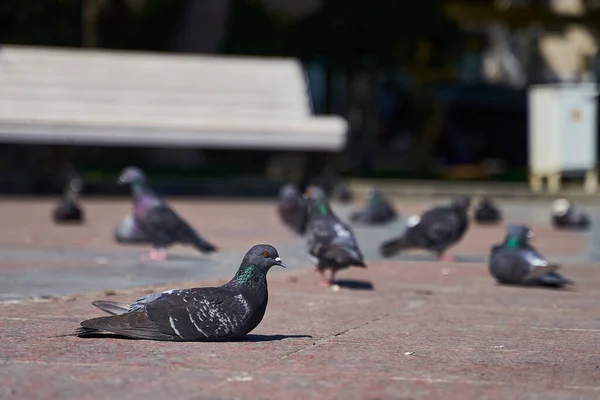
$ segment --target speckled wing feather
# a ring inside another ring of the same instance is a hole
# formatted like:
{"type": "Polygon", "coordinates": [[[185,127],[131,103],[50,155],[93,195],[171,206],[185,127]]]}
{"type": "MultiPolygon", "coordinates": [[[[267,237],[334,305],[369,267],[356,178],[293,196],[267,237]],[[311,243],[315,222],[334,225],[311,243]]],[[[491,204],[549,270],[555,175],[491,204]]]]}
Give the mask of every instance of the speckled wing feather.
{"type": "Polygon", "coordinates": [[[239,293],[222,288],[201,288],[181,290],[174,290],[150,295],[139,299],[131,305],[130,312],[109,317],[101,317],[81,322],[82,327],[112,332],[135,338],[180,341],[218,341],[245,335],[244,325],[251,313],[250,308],[245,298],[239,293]]]}

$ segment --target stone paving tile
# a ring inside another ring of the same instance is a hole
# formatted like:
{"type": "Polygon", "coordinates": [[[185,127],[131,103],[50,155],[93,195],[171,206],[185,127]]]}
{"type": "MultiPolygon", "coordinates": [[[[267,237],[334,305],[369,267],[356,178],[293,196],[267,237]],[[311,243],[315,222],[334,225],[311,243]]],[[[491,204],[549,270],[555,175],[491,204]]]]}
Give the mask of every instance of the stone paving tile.
{"type": "MultiPolygon", "coordinates": [[[[369,269],[350,269],[339,273],[340,292],[318,287],[318,276],[308,269],[301,244],[270,215],[262,219],[264,230],[281,238],[283,250],[295,266],[289,270],[274,270],[269,276],[270,300],[265,319],[246,341],[229,343],[170,343],[109,338],[84,340],[70,335],[82,319],[103,315],[89,303],[93,299],[132,300],[146,293],[175,287],[169,284],[82,293],[47,299],[0,301],[0,399],[162,399],[169,396],[180,399],[312,399],[596,399],[600,397],[600,352],[597,345],[600,332],[600,278],[596,264],[586,262],[580,254],[594,244],[589,235],[555,232],[544,223],[544,212],[537,208],[528,221],[536,230],[536,246],[558,257],[572,257],[562,270],[578,284],[570,291],[508,287],[496,284],[487,272],[484,247],[496,242],[504,228],[474,228],[452,254],[484,256],[480,262],[442,263],[428,261],[378,260],[376,251],[379,241],[402,223],[382,230],[356,229],[369,260],[369,269]]],[[[107,239],[99,245],[73,234],[41,236],[29,252],[9,252],[0,257],[0,264],[35,272],[46,255],[52,267],[45,271],[92,271],[93,257],[113,250],[124,271],[134,271],[127,262],[138,250],[120,250],[107,239]]],[[[233,247],[221,255],[229,264],[254,236],[253,229],[235,230],[238,219],[261,221],[260,215],[246,216],[246,211],[272,213],[272,204],[222,204],[188,203],[190,215],[206,207],[231,213],[213,233],[233,247]]],[[[220,276],[199,274],[191,281],[178,283],[176,287],[223,284],[236,265],[229,265],[220,276]]],[[[174,277],[189,280],[176,261],[139,271],[171,271],[174,277]]],[[[128,207],[99,202],[90,209],[101,210],[119,219],[128,207]]],[[[0,232],[0,244],[8,246],[12,236],[0,232]]],[[[8,213],[0,203],[0,217],[13,218],[8,213]]],[[[416,211],[422,209],[422,203],[411,203],[416,211]]],[[[517,205],[513,210],[516,216],[522,210],[517,205]]],[[[210,260],[210,269],[220,265],[210,260]]],[[[26,214],[29,206],[19,208],[26,214]]]]}

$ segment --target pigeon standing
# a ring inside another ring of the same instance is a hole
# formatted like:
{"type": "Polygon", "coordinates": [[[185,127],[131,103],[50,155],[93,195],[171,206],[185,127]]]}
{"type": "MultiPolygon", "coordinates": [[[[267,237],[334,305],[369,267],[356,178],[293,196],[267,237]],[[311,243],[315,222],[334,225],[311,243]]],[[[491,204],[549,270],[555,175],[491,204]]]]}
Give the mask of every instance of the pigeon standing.
{"type": "Polygon", "coordinates": [[[363,210],[352,213],[350,217],[352,222],[370,225],[373,224],[382,224],[390,222],[397,219],[397,214],[394,208],[390,202],[386,200],[380,192],[373,188],[370,188],[368,195],[368,204],[363,210]]]}
{"type": "Polygon", "coordinates": [[[447,249],[461,240],[467,230],[469,225],[467,212],[470,205],[470,197],[458,197],[452,201],[449,206],[441,206],[433,208],[425,212],[420,216],[412,216],[407,221],[407,229],[402,236],[384,242],[379,249],[383,257],[389,257],[407,249],[424,249],[435,253],[440,261],[452,261],[451,257],[446,256],[447,249]]]}
{"type": "Polygon", "coordinates": [[[529,240],[534,236],[529,227],[522,225],[510,225],[503,243],[493,246],[491,250],[489,269],[491,274],[499,283],[510,284],[535,285],[558,287],[562,287],[574,283],[558,273],[559,265],[550,263],[529,244],[529,240]]]}
{"type": "Polygon", "coordinates": [[[137,224],[133,214],[127,214],[115,230],[114,235],[117,243],[142,244],[147,244],[151,243],[149,239],[139,227],[137,224]]]}
{"type": "Polygon", "coordinates": [[[67,174],[67,185],[66,185],[63,197],[53,211],[53,218],[54,222],[59,224],[66,223],[80,223],[84,222],[84,213],[81,207],[78,203],[80,192],[83,186],[83,182],[79,175],[74,171],[70,170],[67,174]]]}
{"type": "Polygon", "coordinates": [[[553,202],[552,209],[551,222],[554,227],[558,229],[584,230],[589,228],[591,223],[590,218],[585,212],[579,209],[569,200],[562,198],[553,202]]]}
{"type": "Polygon", "coordinates": [[[338,270],[354,266],[367,268],[351,228],[345,224],[332,212],[324,191],[315,186],[310,186],[305,193],[308,205],[308,221],[305,235],[308,251],[315,265],[315,270],[320,273],[322,280],[321,285],[330,286],[334,283],[335,275],[338,270]],[[331,270],[329,279],[325,279],[325,270],[331,270]]]}
{"type": "Polygon", "coordinates": [[[135,224],[152,245],[152,249],[149,256],[153,260],[166,260],[166,248],[175,243],[190,244],[200,251],[206,253],[216,252],[216,247],[204,239],[172,210],[168,205],[155,194],[148,183],[144,173],[138,167],[127,167],[122,172],[119,178],[120,184],[129,184],[132,190],[133,198],[133,216],[135,224]]]}
{"type": "Polygon", "coordinates": [[[171,290],[142,297],[132,304],[110,301],[96,301],[91,304],[112,315],[86,320],[80,323],[81,327],[76,332],[77,336],[82,337],[105,332],[110,332],[133,338],[168,341],[222,341],[242,338],[258,326],[264,316],[268,302],[267,273],[272,266],[286,267],[273,245],[260,244],[252,247],[245,255],[237,272],[230,282],[222,286],[175,290],[171,290]]]}
{"type": "Polygon", "coordinates": [[[306,227],[307,213],[307,204],[301,193],[295,185],[291,184],[286,184],[280,190],[277,208],[278,213],[283,223],[299,235],[303,235],[306,227]]]}
{"type": "Polygon", "coordinates": [[[502,214],[498,207],[494,203],[491,198],[487,197],[483,197],[479,203],[475,208],[474,213],[475,221],[481,224],[494,224],[499,223],[502,219],[502,214]]]}

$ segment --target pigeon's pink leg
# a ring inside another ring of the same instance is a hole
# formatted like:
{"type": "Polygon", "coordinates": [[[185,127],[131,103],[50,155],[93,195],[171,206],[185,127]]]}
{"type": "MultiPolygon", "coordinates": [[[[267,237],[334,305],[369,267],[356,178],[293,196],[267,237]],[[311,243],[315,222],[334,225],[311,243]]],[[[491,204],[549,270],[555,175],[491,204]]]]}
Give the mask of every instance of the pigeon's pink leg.
{"type": "Polygon", "coordinates": [[[316,271],[320,273],[321,279],[320,286],[328,287],[331,286],[331,281],[326,279],[325,276],[325,271],[317,268],[316,271]]]}
{"type": "Polygon", "coordinates": [[[150,260],[155,261],[160,259],[159,256],[160,258],[159,250],[152,248],[148,254],[142,255],[142,260],[150,260]]]}
{"type": "Polygon", "coordinates": [[[162,248],[157,250],[157,257],[156,259],[161,261],[165,261],[167,258],[167,250],[162,248]]]}
{"type": "Polygon", "coordinates": [[[454,258],[446,253],[445,253],[438,255],[438,261],[443,262],[453,262],[454,260],[454,258]]]}

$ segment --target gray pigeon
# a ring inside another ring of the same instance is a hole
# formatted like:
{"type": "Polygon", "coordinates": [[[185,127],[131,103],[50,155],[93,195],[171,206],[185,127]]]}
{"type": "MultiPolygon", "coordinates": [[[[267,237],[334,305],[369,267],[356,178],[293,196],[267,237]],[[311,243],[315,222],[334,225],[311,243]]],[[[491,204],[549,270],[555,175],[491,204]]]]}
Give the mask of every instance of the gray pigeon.
{"type": "Polygon", "coordinates": [[[489,269],[491,274],[499,283],[510,284],[532,285],[556,287],[562,287],[574,283],[558,273],[559,265],[550,263],[529,244],[529,239],[534,236],[530,228],[524,225],[510,225],[503,243],[493,246],[491,250],[489,269]]]}
{"type": "Polygon", "coordinates": [[[370,188],[368,195],[368,204],[363,210],[352,213],[350,217],[351,221],[356,223],[368,225],[383,224],[393,221],[397,219],[397,214],[394,208],[390,202],[386,200],[380,192],[373,188],[370,188]]]}
{"type": "Polygon", "coordinates": [[[475,208],[474,213],[474,218],[477,223],[482,224],[496,224],[502,221],[502,214],[498,207],[494,203],[491,198],[487,197],[483,197],[480,201],[475,208]]]}
{"type": "Polygon", "coordinates": [[[83,185],[83,181],[77,173],[70,167],[69,168],[67,174],[67,184],[64,191],[64,195],[53,211],[53,221],[58,224],[73,223],[80,223],[84,222],[84,212],[79,204],[79,195],[83,185]]]}
{"type": "Polygon", "coordinates": [[[144,233],[137,225],[133,214],[127,214],[115,230],[114,235],[117,243],[140,244],[149,244],[151,243],[148,237],[144,233]]]}
{"type": "Polygon", "coordinates": [[[306,226],[307,214],[307,204],[301,193],[295,185],[291,184],[286,184],[280,189],[279,198],[277,206],[277,210],[282,222],[296,233],[300,235],[304,234],[306,226]]]}
{"type": "Polygon", "coordinates": [[[112,315],[85,320],[76,331],[77,336],[81,337],[103,333],[114,333],[132,338],[168,341],[222,341],[242,338],[258,326],[264,316],[268,302],[267,273],[272,266],[286,267],[273,245],[260,244],[252,247],[245,255],[237,272],[230,282],[222,286],[175,290],[171,290],[142,297],[132,304],[109,301],[94,301],[93,305],[112,315]]]}
{"type": "Polygon", "coordinates": [[[552,207],[551,222],[555,229],[575,230],[585,230],[589,229],[591,222],[590,217],[582,210],[577,207],[569,200],[562,198],[557,200],[553,203],[552,207]]]}
{"type": "Polygon", "coordinates": [[[190,244],[200,251],[206,253],[216,252],[216,247],[205,240],[183,220],[162,200],[155,194],[148,183],[144,173],[138,167],[127,167],[122,172],[119,178],[119,184],[130,184],[133,195],[133,214],[135,224],[152,245],[153,249],[150,253],[150,259],[157,260],[166,260],[166,248],[175,243],[190,244]]]}
{"type": "Polygon", "coordinates": [[[315,186],[310,186],[305,193],[308,201],[308,221],[305,235],[308,251],[315,265],[315,270],[321,274],[323,286],[330,286],[334,283],[335,275],[338,270],[347,268],[351,266],[366,267],[363,257],[351,228],[345,224],[332,212],[324,191],[315,186]],[[324,273],[328,268],[331,272],[329,279],[325,279],[324,273]]]}
{"type": "Polygon", "coordinates": [[[388,240],[381,245],[380,250],[382,256],[389,257],[404,250],[419,248],[434,252],[437,256],[439,260],[451,261],[452,257],[446,257],[446,253],[447,249],[461,240],[468,228],[469,224],[467,212],[470,205],[470,197],[458,197],[453,200],[449,206],[442,206],[433,208],[425,212],[420,216],[412,216],[407,221],[407,231],[400,237],[388,240]]]}

